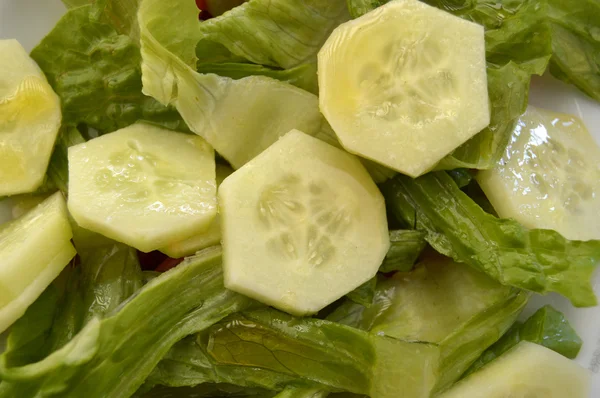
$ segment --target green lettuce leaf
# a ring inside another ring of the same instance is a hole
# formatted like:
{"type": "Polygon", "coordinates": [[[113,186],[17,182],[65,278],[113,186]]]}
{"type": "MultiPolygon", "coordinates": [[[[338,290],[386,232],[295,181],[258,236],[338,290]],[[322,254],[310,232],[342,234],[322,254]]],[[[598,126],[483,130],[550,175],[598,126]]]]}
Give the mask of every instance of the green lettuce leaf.
{"type": "MultiPolygon", "coordinates": [[[[1,362],[8,368],[22,367],[40,361],[68,344],[92,318],[104,316],[115,309],[137,291],[141,286],[141,270],[134,250],[124,245],[114,242],[91,233],[81,234],[81,229],[75,228],[74,241],[81,257],[81,263],[67,268],[28,309],[24,316],[15,323],[8,338],[7,349],[0,358],[1,362]],[[94,242],[92,247],[87,242],[94,242]]],[[[21,395],[22,384],[4,381],[0,391],[6,388],[9,392],[1,396],[28,396],[29,393],[21,395]]]]}
{"type": "Polygon", "coordinates": [[[199,62],[213,62],[214,56],[210,50],[217,44],[235,57],[260,65],[288,68],[294,67],[316,58],[316,54],[334,28],[349,18],[344,0],[252,0],[216,18],[210,19],[202,23],[199,30],[202,49],[198,51],[199,62]]]}
{"type": "MultiPolygon", "coordinates": [[[[103,13],[102,2],[95,4],[71,9],[61,19],[54,28],[30,54],[44,72],[49,82],[61,99],[63,119],[63,125],[76,126],[82,123],[103,133],[111,132],[140,120],[177,130],[186,131],[187,127],[178,114],[173,108],[163,106],[155,100],[142,94],[141,71],[140,67],[141,59],[138,44],[128,35],[119,33],[113,25],[107,22],[109,15],[103,13]]],[[[124,21],[120,24],[125,31],[127,26],[124,21]]]]}
{"type": "Polygon", "coordinates": [[[411,273],[398,273],[378,284],[372,305],[368,307],[349,302],[343,304],[326,319],[370,331],[374,334],[387,336],[402,340],[435,343],[441,348],[441,360],[436,391],[441,391],[455,382],[476,359],[502,336],[514,322],[528,301],[529,294],[520,290],[502,285],[485,275],[463,264],[456,263],[440,256],[427,256],[411,273]]]}
{"type": "Polygon", "coordinates": [[[439,353],[437,347],[416,343],[410,343],[374,335],[346,326],[326,321],[307,318],[301,319],[270,309],[265,309],[234,315],[210,328],[208,343],[208,353],[218,363],[224,365],[266,369],[276,373],[296,378],[309,380],[331,391],[348,391],[360,394],[367,394],[374,398],[383,397],[396,397],[399,390],[410,397],[428,397],[436,378],[439,353]]]}
{"type": "Polygon", "coordinates": [[[474,177],[473,173],[472,173],[467,169],[458,168],[458,169],[449,170],[448,173],[453,179],[459,188],[463,188],[468,186],[470,184],[474,177]]]}
{"type": "Polygon", "coordinates": [[[361,304],[367,307],[371,306],[371,304],[374,298],[376,285],[377,285],[377,277],[373,277],[373,278],[363,284],[346,295],[346,297],[356,303],[361,304]]]}
{"type": "Polygon", "coordinates": [[[498,357],[523,340],[542,345],[555,351],[570,359],[574,359],[580,351],[582,345],[582,341],[561,312],[557,311],[552,307],[548,305],[541,308],[522,324],[517,323],[497,342],[483,353],[471,366],[463,376],[464,377],[476,371],[485,365],[498,357]]]}
{"type": "Polygon", "coordinates": [[[264,76],[252,76],[236,80],[212,74],[200,74],[195,71],[196,63],[195,45],[202,35],[195,14],[195,6],[191,1],[181,0],[166,2],[158,0],[143,0],[138,13],[141,35],[143,92],[164,104],[174,104],[192,131],[206,139],[212,146],[237,169],[265,149],[282,135],[295,128],[314,135],[321,130],[324,120],[319,111],[317,96],[293,86],[264,76]]]}
{"type": "Polygon", "coordinates": [[[403,342],[374,335],[332,322],[309,318],[296,318],[278,311],[267,308],[230,316],[195,338],[189,337],[176,345],[148,378],[147,383],[155,383],[173,386],[190,386],[202,383],[226,383],[248,388],[260,387],[276,391],[284,390],[284,396],[313,397],[324,397],[328,392],[349,390],[377,397],[397,396],[398,389],[406,391],[407,396],[427,397],[435,381],[437,371],[438,349],[431,345],[403,342]]]}
{"type": "Polygon", "coordinates": [[[259,65],[244,63],[199,63],[197,67],[197,71],[202,74],[211,73],[234,79],[241,79],[253,75],[265,76],[288,83],[302,89],[312,93],[318,96],[317,68],[315,63],[306,63],[290,69],[276,69],[259,65]]]}
{"type": "Polygon", "coordinates": [[[425,238],[426,234],[422,231],[412,230],[395,230],[390,232],[390,247],[382,264],[379,271],[385,273],[396,271],[400,271],[405,272],[410,270],[427,244],[425,238]]]}
{"type": "Polygon", "coordinates": [[[388,204],[398,219],[427,233],[427,242],[439,252],[453,258],[485,273],[501,283],[539,293],[556,292],[565,296],[576,306],[592,306],[597,303],[591,284],[591,276],[600,259],[600,241],[569,241],[556,232],[551,230],[527,229],[512,219],[499,219],[487,213],[462,191],[458,187],[446,172],[434,172],[413,180],[400,174],[381,187],[388,204]]]}
{"type": "Polygon", "coordinates": [[[23,397],[55,394],[76,397],[119,397],[132,395],[159,361],[175,343],[186,336],[203,330],[231,313],[245,309],[252,304],[251,300],[224,289],[219,247],[214,247],[188,258],[177,267],[151,280],[126,301],[102,318],[94,317],[65,345],[40,361],[22,366],[10,366],[5,356],[0,357],[0,374],[6,387],[0,393],[2,397],[23,397]]]}
{"type": "Polygon", "coordinates": [[[47,173],[48,179],[54,186],[65,194],[68,192],[68,148],[86,141],[80,132],[76,127],[67,125],[62,127],[56,142],[55,147],[49,162],[47,173]]]}

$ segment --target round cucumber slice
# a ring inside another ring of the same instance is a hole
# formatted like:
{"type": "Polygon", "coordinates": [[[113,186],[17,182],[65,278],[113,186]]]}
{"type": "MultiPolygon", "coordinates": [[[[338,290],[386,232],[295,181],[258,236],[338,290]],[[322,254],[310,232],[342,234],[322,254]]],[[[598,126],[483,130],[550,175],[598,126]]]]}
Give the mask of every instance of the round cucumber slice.
{"type": "Polygon", "coordinates": [[[0,40],[0,52],[2,56],[0,62],[0,196],[32,192],[42,184],[61,122],[61,111],[59,98],[54,92],[39,68],[17,41],[12,40],[0,40]]]}
{"type": "Polygon", "coordinates": [[[345,152],[294,129],[254,159],[225,179],[219,190],[219,201],[222,219],[223,267],[226,287],[293,314],[300,315],[314,313],[364,283],[375,275],[389,247],[389,238],[383,197],[358,159],[345,152]]]}
{"type": "Polygon", "coordinates": [[[480,172],[476,179],[500,217],[513,218],[529,228],[554,229],[567,238],[573,240],[583,240],[600,239],[600,148],[580,120],[574,116],[547,111],[530,106],[520,119],[502,158],[495,168],[480,172]]]}
{"type": "Polygon", "coordinates": [[[72,234],[63,197],[60,193],[56,193],[20,218],[0,227],[0,256],[3,260],[0,264],[0,333],[25,313],[28,306],[32,304],[77,253],[71,243],[72,234]]]}
{"type": "Polygon", "coordinates": [[[497,398],[586,398],[590,397],[590,376],[589,371],[563,356],[545,347],[533,343],[522,341],[512,349],[484,367],[458,383],[438,398],[461,398],[474,397],[497,398]]]}
{"type": "MultiPolygon", "coordinates": [[[[162,252],[172,258],[179,258],[191,255],[203,249],[220,243],[222,234],[221,233],[221,224],[220,215],[217,214],[206,231],[197,234],[182,241],[173,243],[160,250],[162,252]]],[[[219,187],[223,180],[230,175],[234,171],[230,167],[218,164],[216,166],[216,179],[217,187],[219,187]]]]}
{"type": "Polygon", "coordinates": [[[146,252],[160,248],[206,230],[216,214],[216,194],[214,150],[199,136],[178,133],[146,124],[137,124],[69,148],[69,190],[68,207],[76,222],[83,227],[146,252]]]}
{"type": "Polygon", "coordinates": [[[434,167],[442,158],[488,125],[490,120],[488,102],[484,36],[484,28],[416,0],[397,0],[388,3],[359,18],[340,25],[332,34],[318,54],[318,64],[321,110],[335,131],[345,149],[413,177],[419,176],[434,167]]]}

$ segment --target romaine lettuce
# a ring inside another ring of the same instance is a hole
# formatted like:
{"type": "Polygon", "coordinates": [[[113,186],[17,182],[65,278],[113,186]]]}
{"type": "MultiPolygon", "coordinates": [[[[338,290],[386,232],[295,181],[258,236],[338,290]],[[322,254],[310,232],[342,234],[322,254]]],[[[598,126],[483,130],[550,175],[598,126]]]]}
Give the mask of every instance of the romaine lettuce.
{"type": "Polygon", "coordinates": [[[396,271],[401,271],[405,272],[410,270],[413,266],[426,245],[425,234],[423,231],[411,230],[394,230],[390,232],[390,247],[382,264],[379,271],[385,273],[396,271]]]}
{"type": "Polygon", "coordinates": [[[503,286],[487,276],[463,264],[455,263],[445,257],[428,255],[411,273],[398,273],[378,284],[372,305],[368,308],[354,303],[346,302],[333,312],[327,319],[367,330],[376,335],[383,335],[406,341],[420,341],[438,344],[442,353],[436,390],[443,390],[457,380],[480,354],[498,340],[511,326],[527,303],[529,294],[514,288],[503,286]]]}
{"type": "Polygon", "coordinates": [[[200,74],[193,69],[196,65],[195,45],[202,35],[194,10],[195,6],[192,2],[181,0],[166,2],[159,0],[142,0],[138,13],[141,35],[143,92],[164,104],[174,104],[192,131],[206,139],[212,146],[236,168],[253,158],[291,129],[296,128],[308,134],[314,135],[321,130],[324,120],[319,111],[317,97],[293,86],[264,76],[252,76],[236,80],[212,74],[200,74]]]}
{"type": "Polygon", "coordinates": [[[0,374],[3,380],[0,396],[6,397],[42,396],[46,394],[57,394],[67,397],[119,397],[132,395],[172,345],[184,337],[205,329],[229,314],[245,309],[252,304],[251,300],[224,289],[220,259],[221,249],[215,246],[189,258],[177,267],[155,278],[142,287],[135,295],[103,317],[93,317],[69,342],[40,361],[20,366],[12,366],[5,353],[0,359],[0,374]]]}
{"type": "Polygon", "coordinates": [[[376,397],[397,397],[400,391],[407,397],[428,397],[436,380],[439,355],[438,348],[432,345],[417,343],[410,343],[374,335],[349,327],[331,322],[309,318],[296,318],[272,309],[266,308],[232,315],[212,327],[208,332],[200,334],[196,340],[189,338],[179,343],[159,365],[147,381],[177,386],[210,382],[226,383],[255,388],[259,387],[275,390],[282,390],[287,387],[288,393],[294,392],[303,397],[321,397],[331,391],[351,391],[376,397]]]}
{"type": "Polygon", "coordinates": [[[76,126],[81,123],[105,133],[127,126],[137,121],[142,120],[176,130],[186,131],[187,127],[176,111],[170,107],[165,107],[153,99],[142,94],[141,73],[140,67],[141,59],[137,43],[128,35],[119,33],[114,26],[104,21],[109,18],[98,7],[100,3],[71,9],[61,19],[54,28],[30,54],[44,72],[49,82],[61,99],[64,125],[76,126]]]}
{"type": "MultiPolygon", "coordinates": [[[[316,54],[331,32],[337,25],[349,19],[347,8],[344,0],[253,0],[231,10],[221,16],[203,22],[199,27],[201,48],[214,48],[214,44],[220,45],[234,56],[259,65],[287,68],[294,67],[316,58],[316,54]]],[[[198,56],[200,62],[212,62],[214,55],[212,51],[199,51],[198,56]]]]}
{"type": "Polygon", "coordinates": [[[446,172],[432,172],[415,180],[399,175],[381,186],[388,204],[398,219],[408,225],[427,232],[427,242],[439,252],[471,266],[487,274],[501,283],[540,293],[557,292],[569,298],[575,306],[592,306],[597,303],[591,284],[591,276],[600,259],[600,241],[569,241],[555,231],[534,229],[529,230],[513,220],[496,218],[482,209],[459,188],[446,172]]]}
{"type": "Polygon", "coordinates": [[[528,341],[545,346],[571,359],[576,357],[582,345],[582,341],[561,312],[557,311],[553,307],[546,305],[538,310],[524,323],[515,323],[507,333],[497,342],[483,353],[471,366],[463,376],[463,377],[476,371],[522,341],[528,341]]]}

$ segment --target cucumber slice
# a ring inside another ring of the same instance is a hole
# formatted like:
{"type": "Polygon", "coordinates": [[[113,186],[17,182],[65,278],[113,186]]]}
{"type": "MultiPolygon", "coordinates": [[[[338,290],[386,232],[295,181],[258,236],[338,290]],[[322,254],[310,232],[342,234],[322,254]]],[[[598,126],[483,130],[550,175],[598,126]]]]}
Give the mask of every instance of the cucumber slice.
{"type": "MultiPolygon", "coordinates": [[[[179,258],[191,255],[203,249],[220,243],[222,234],[221,233],[221,223],[220,216],[218,213],[206,231],[195,235],[185,240],[171,244],[160,250],[162,252],[172,258],[179,258]]],[[[216,179],[217,186],[218,188],[226,177],[233,173],[233,169],[227,166],[216,164],[216,179]]]]}
{"type": "Polygon", "coordinates": [[[292,314],[299,315],[314,313],[372,278],[387,253],[389,241],[385,208],[383,197],[358,159],[343,151],[296,130],[292,130],[260,155],[225,179],[219,190],[219,201],[221,208],[224,257],[223,261],[225,284],[228,289],[244,294],[292,314]]]}
{"type": "Polygon", "coordinates": [[[568,239],[575,240],[585,240],[600,239],[600,149],[581,121],[574,116],[547,111],[530,106],[519,121],[503,157],[494,169],[483,171],[478,174],[476,179],[500,217],[515,219],[528,228],[554,229],[568,239]]]}
{"type": "Polygon", "coordinates": [[[318,64],[321,110],[336,133],[345,149],[415,178],[433,168],[442,158],[488,125],[490,120],[488,101],[484,38],[484,28],[416,0],[395,0],[361,17],[343,24],[334,31],[318,54],[318,64]]]}
{"type": "Polygon", "coordinates": [[[69,165],[69,190],[68,207],[76,222],[83,227],[129,245],[145,252],[152,251],[206,230],[216,214],[216,194],[214,150],[199,136],[178,133],[146,124],[136,124],[81,144],[70,147],[68,151],[69,165]]]}
{"type": "Polygon", "coordinates": [[[59,98],[54,92],[39,68],[17,41],[12,40],[0,40],[0,51],[2,55],[0,63],[0,196],[34,192],[43,182],[51,154],[61,123],[61,111],[59,98]]]}
{"type": "Polygon", "coordinates": [[[76,251],[70,241],[72,234],[63,197],[60,193],[56,193],[26,214],[0,228],[0,257],[2,261],[0,265],[0,333],[25,313],[28,306],[33,303],[75,255],[76,251]]]}
{"type": "Polygon", "coordinates": [[[588,371],[574,362],[547,348],[530,342],[522,341],[512,349],[473,374],[458,383],[451,389],[438,398],[467,398],[474,397],[497,398],[586,398],[590,397],[590,375],[588,371]]]}

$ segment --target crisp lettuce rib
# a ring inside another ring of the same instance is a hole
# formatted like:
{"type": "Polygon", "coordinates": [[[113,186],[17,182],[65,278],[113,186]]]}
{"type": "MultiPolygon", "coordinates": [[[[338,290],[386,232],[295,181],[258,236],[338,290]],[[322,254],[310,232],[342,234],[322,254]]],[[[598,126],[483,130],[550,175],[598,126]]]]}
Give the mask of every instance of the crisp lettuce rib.
{"type": "Polygon", "coordinates": [[[594,306],[597,302],[591,284],[591,275],[600,260],[600,241],[569,241],[555,231],[534,229],[529,230],[513,220],[497,218],[487,213],[458,188],[450,176],[444,172],[434,172],[413,180],[399,175],[385,184],[382,188],[388,204],[400,221],[427,232],[427,242],[439,252],[466,264],[487,274],[501,283],[539,293],[556,292],[566,296],[576,307],[594,306]]]}

